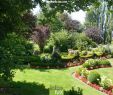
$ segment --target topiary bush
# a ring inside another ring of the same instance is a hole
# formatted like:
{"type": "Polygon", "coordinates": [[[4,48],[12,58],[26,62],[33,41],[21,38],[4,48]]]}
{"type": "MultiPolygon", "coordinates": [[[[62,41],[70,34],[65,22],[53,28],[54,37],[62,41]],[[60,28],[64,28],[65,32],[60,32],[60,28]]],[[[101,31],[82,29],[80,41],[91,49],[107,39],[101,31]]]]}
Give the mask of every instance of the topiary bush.
{"type": "Polygon", "coordinates": [[[99,84],[101,80],[100,74],[99,73],[95,71],[91,71],[88,76],[88,81],[92,83],[99,84]]]}

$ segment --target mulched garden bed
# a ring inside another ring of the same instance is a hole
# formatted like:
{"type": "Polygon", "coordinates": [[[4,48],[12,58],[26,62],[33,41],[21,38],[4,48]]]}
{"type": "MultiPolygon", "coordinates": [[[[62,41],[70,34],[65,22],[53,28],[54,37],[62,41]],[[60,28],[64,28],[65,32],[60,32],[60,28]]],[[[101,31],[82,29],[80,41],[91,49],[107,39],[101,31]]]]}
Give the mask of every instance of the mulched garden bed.
{"type": "MultiPolygon", "coordinates": [[[[87,59],[88,58],[82,58],[78,60],[73,60],[73,59],[68,62],[62,62],[63,66],[52,66],[54,67],[50,66],[36,66],[30,65],[31,68],[36,68],[37,70],[37,68],[50,69],[61,69],[59,68],[63,69],[61,68],[66,68],[78,66],[82,65],[87,59]]],[[[104,68],[113,67],[111,66],[100,66],[100,67],[87,69],[90,70],[91,70],[99,68],[104,68]]],[[[106,57],[102,57],[99,59],[106,59],[106,57]]]]}
{"type": "Polygon", "coordinates": [[[32,66],[32,65],[29,67],[34,68],[36,69],[37,68],[50,69],[59,69],[72,67],[78,66],[84,64],[82,63],[74,63],[76,64],[69,62],[65,65],[63,66],[54,66],[56,67],[47,66],[43,67],[45,66],[32,66]]]}
{"type": "Polygon", "coordinates": [[[83,82],[92,87],[99,91],[100,91],[108,95],[113,95],[112,89],[113,91],[113,86],[112,86],[108,89],[104,89],[100,86],[96,84],[91,83],[84,77],[83,77],[76,73],[74,73],[72,74],[74,78],[78,79],[83,82]]]}

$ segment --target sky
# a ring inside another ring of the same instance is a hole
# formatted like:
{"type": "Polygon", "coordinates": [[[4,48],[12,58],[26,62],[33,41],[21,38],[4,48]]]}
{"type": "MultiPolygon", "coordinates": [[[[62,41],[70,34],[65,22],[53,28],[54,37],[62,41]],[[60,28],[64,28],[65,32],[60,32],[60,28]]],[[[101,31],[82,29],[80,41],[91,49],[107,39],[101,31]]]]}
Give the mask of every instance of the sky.
{"type": "MultiPolygon", "coordinates": [[[[72,12],[70,15],[73,20],[77,20],[81,23],[84,24],[86,15],[86,12],[85,12],[81,10],[77,12],[72,12]]],[[[33,9],[33,14],[38,14],[40,11],[40,7],[38,5],[37,7],[33,9]]]]}

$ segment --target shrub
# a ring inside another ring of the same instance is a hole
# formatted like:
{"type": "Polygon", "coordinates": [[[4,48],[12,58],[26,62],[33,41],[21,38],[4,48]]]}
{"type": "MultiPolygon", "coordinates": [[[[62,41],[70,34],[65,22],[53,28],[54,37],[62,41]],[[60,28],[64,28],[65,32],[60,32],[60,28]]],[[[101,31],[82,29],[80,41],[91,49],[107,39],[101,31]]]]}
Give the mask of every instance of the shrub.
{"type": "Polygon", "coordinates": [[[28,62],[29,63],[35,62],[36,63],[41,63],[40,56],[35,56],[31,55],[33,56],[27,56],[26,59],[28,62]]]}
{"type": "Polygon", "coordinates": [[[63,52],[63,53],[60,54],[62,59],[68,59],[66,60],[74,59],[75,58],[75,54],[71,54],[63,52]]]}
{"type": "Polygon", "coordinates": [[[42,54],[41,53],[40,58],[42,64],[45,63],[43,64],[50,63],[51,63],[52,59],[51,55],[49,54],[42,54]]]}
{"type": "Polygon", "coordinates": [[[110,61],[106,60],[107,59],[103,60],[99,59],[101,60],[98,60],[98,64],[101,65],[107,66],[111,66],[111,65],[110,61]]]}
{"type": "Polygon", "coordinates": [[[113,50],[111,53],[111,57],[113,58],[113,50]]]}
{"type": "Polygon", "coordinates": [[[80,68],[77,69],[76,72],[77,73],[81,75],[82,76],[87,78],[87,77],[89,73],[89,71],[85,68],[80,67],[80,68]]]}
{"type": "Polygon", "coordinates": [[[111,49],[109,45],[105,45],[104,47],[106,55],[107,54],[111,54],[111,49]]]}
{"type": "Polygon", "coordinates": [[[92,47],[96,47],[96,43],[94,42],[90,39],[83,33],[74,33],[73,32],[72,37],[74,36],[74,38],[73,38],[75,41],[74,45],[74,49],[77,49],[81,51],[82,50],[86,50],[92,47]]]}
{"type": "Polygon", "coordinates": [[[52,53],[53,47],[54,46],[48,45],[45,46],[43,51],[45,52],[43,53],[52,53]]]}
{"type": "Polygon", "coordinates": [[[93,67],[98,66],[98,62],[94,59],[90,59],[88,60],[82,65],[84,68],[88,68],[92,67],[95,68],[93,67]]]}
{"type": "Polygon", "coordinates": [[[49,28],[46,26],[37,26],[34,30],[34,31],[31,37],[33,41],[39,45],[40,49],[41,53],[42,52],[46,43],[46,40],[49,38],[50,34],[49,28]]]}
{"type": "Polygon", "coordinates": [[[84,68],[88,68],[89,69],[90,68],[90,64],[87,62],[86,62],[82,65],[84,68]]]}
{"type": "Polygon", "coordinates": [[[103,56],[101,55],[105,54],[105,48],[102,46],[98,46],[100,47],[94,48],[92,50],[94,53],[95,54],[98,56],[103,56]]]}
{"type": "Polygon", "coordinates": [[[64,23],[64,28],[69,31],[72,32],[82,32],[82,26],[79,21],[71,19],[69,15],[66,13],[62,14],[60,16],[61,21],[64,23]]]}
{"type": "Polygon", "coordinates": [[[88,69],[92,67],[95,68],[97,66],[111,66],[111,64],[108,60],[104,59],[105,60],[101,59],[91,59],[87,60],[82,66],[85,68],[89,68],[88,69]]]}
{"type": "Polygon", "coordinates": [[[59,32],[52,34],[48,41],[47,42],[46,46],[48,46],[48,48],[51,48],[50,51],[51,49],[52,51],[52,47],[56,46],[61,52],[65,52],[69,49],[70,49],[85,50],[90,48],[91,47],[95,47],[96,45],[96,43],[95,43],[90,39],[87,37],[82,33],[70,33],[64,30],[60,31],[62,32],[59,32]]]}
{"type": "Polygon", "coordinates": [[[85,77],[86,79],[89,74],[89,71],[85,68],[84,68],[81,73],[81,76],[85,77]]]}
{"type": "Polygon", "coordinates": [[[88,76],[88,81],[92,83],[99,84],[101,80],[100,75],[99,73],[95,71],[91,71],[88,76]]]}
{"type": "Polygon", "coordinates": [[[61,63],[61,58],[60,54],[56,51],[55,50],[52,54],[52,57],[53,63],[61,63]]]}
{"type": "Polygon", "coordinates": [[[100,33],[100,30],[99,29],[95,27],[90,27],[92,28],[88,28],[85,32],[85,34],[95,42],[98,43],[102,43],[103,42],[103,38],[100,33]]]}
{"type": "Polygon", "coordinates": [[[101,81],[100,85],[105,89],[107,89],[111,87],[112,85],[112,80],[106,77],[107,76],[102,76],[104,77],[101,77],[101,81]]]}
{"type": "Polygon", "coordinates": [[[80,57],[86,58],[90,58],[94,56],[94,53],[91,51],[83,51],[80,53],[80,57]]]}
{"type": "Polygon", "coordinates": [[[70,45],[71,42],[69,33],[66,31],[63,31],[56,33],[52,35],[52,39],[54,43],[54,44],[60,51],[64,52],[68,50],[68,48],[71,48],[71,43],[70,45]]]}
{"type": "Polygon", "coordinates": [[[93,55],[95,54],[91,51],[88,51],[87,54],[86,58],[87,56],[87,58],[95,56],[93,55]]]}
{"type": "Polygon", "coordinates": [[[84,68],[81,67],[77,69],[76,72],[77,74],[81,75],[81,73],[84,68]]]}
{"type": "Polygon", "coordinates": [[[87,55],[87,51],[82,51],[80,54],[80,56],[84,56],[87,55]]]}

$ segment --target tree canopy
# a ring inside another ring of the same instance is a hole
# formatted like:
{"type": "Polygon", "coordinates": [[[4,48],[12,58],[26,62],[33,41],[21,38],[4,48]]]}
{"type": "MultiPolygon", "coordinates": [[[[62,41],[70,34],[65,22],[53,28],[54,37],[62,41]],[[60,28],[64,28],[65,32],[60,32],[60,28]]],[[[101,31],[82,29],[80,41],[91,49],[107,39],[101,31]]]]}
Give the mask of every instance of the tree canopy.
{"type": "MultiPolygon", "coordinates": [[[[63,12],[64,10],[68,10],[66,11],[70,12],[77,10],[81,10],[80,9],[84,10],[89,7],[89,6],[93,4],[98,5],[99,5],[99,4],[98,0],[68,0],[65,2],[63,2],[59,3],[58,1],[60,0],[56,0],[57,2],[55,3],[56,2],[51,3],[53,2],[50,3],[43,0],[1,0],[0,3],[0,38],[5,36],[8,32],[17,32],[17,30],[21,30],[25,28],[23,28],[25,23],[22,21],[22,17],[25,13],[33,8],[38,4],[39,4],[42,9],[42,10],[48,17],[55,14],[57,10],[58,13],[58,11],[63,12]],[[48,13],[46,12],[47,8],[47,5],[51,6],[50,7],[50,12],[48,13]]],[[[112,6],[113,2],[112,0],[104,0],[109,3],[107,4],[110,6],[112,6]]],[[[47,0],[49,1],[51,0],[47,0]]]]}

